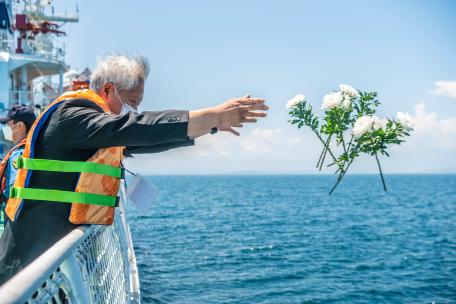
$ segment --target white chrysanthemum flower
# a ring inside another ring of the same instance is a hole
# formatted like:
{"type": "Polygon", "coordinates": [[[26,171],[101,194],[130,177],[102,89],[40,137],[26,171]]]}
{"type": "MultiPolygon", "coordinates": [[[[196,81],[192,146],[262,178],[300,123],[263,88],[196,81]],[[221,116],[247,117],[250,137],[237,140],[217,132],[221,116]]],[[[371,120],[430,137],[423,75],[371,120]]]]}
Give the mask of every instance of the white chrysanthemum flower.
{"type": "Polygon", "coordinates": [[[356,137],[360,137],[373,129],[374,123],[379,119],[375,116],[363,116],[359,118],[355,122],[352,134],[356,137]]]}
{"type": "MultiPolygon", "coordinates": [[[[374,130],[382,129],[385,130],[387,126],[388,120],[386,119],[378,119],[378,118],[374,120],[373,127],[374,130]]],[[[375,115],[374,117],[376,118],[375,115]]]]}
{"type": "Polygon", "coordinates": [[[349,95],[345,94],[344,93],[342,105],[345,109],[349,109],[351,106],[351,97],[349,95]]]}
{"type": "Polygon", "coordinates": [[[415,124],[415,120],[410,114],[401,112],[397,112],[397,118],[398,122],[402,124],[406,130],[411,131],[409,130],[413,130],[415,124]]]}
{"type": "Polygon", "coordinates": [[[343,100],[343,96],[342,92],[333,92],[325,95],[323,100],[322,107],[320,107],[324,110],[329,110],[336,107],[340,105],[343,100]]]}
{"type": "Polygon", "coordinates": [[[286,107],[288,109],[290,109],[294,107],[305,100],[305,95],[299,94],[296,95],[296,96],[291,99],[287,102],[286,107]]]}
{"type": "Polygon", "coordinates": [[[341,91],[346,94],[353,98],[355,98],[359,97],[359,93],[356,89],[349,85],[345,84],[340,84],[340,86],[339,86],[341,91]]]}

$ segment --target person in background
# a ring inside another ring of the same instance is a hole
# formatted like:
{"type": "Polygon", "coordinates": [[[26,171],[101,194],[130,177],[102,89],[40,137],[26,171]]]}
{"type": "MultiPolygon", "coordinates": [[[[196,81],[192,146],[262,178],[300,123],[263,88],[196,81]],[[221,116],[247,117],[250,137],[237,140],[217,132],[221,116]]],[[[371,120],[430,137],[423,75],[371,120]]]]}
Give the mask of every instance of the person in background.
{"type": "Polygon", "coordinates": [[[33,110],[28,107],[20,105],[14,105],[5,117],[0,117],[0,123],[6,124],[2,129],[5,140],[13,143],[13,148],[6,153],[4,158],[0,161],[0,187],[1,189],[0,226],[5,224],[4,210],[11,186],[14,184],[17,172],[17,160],[23,153],[25,145],[25,140],[30,129],[36,118],[33,110]]]}

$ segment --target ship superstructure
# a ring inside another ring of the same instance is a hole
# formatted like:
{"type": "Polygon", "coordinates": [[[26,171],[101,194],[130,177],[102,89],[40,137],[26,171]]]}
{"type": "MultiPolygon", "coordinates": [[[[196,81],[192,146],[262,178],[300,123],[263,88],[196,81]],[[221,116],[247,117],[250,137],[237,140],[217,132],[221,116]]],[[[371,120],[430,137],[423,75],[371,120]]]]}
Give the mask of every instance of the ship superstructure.
{"type": "Polygon", "coordinates": [[[16,104],[20,104],[32,106],[36,105],[37,110],[46,105],[64,91],[65,73],[69,71],[69,67],[65,62],[65,47],[61,37],[66,34],[61,29],[62,25],[68,22],[78,22],[79,18],[77,8],[74,14],[56,14],[52,1],[32,0],[13,1],[9,0],[0,0],[0,109],[7,109],[16,104]]]}

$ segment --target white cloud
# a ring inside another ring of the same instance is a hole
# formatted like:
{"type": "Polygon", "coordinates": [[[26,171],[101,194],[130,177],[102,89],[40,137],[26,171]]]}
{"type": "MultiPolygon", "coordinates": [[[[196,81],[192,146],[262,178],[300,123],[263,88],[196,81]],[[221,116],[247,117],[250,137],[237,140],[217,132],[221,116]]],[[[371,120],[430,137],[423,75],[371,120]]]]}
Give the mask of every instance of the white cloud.
{"type": "Polygon", "coordinates": [[[182,153],[189,153],[201,156],[220,156],[227,157],[231,155],[238,155],[241,153],[254,153],[259,156],[263,156],[270,155],[270,152],[274,152],[278,150],[288,149],[290,147],[298,145],[303,142],[303,138],[299,136],[290,136],[281,128],[254,128],[250,133],[242,134],[239,138],[228,133],[221,133],[215,136],[206,135],[200,138],[196,139],[196,144],[193,150],[182,150],[182,153]]]}
{"type": "Polygon", "coordinates": [[[245,151],[252,152],[269,152],[274,150],[284,142],[284,137],[283,130],[278,128],[276,129],[260,129],[258,128],[253,130],[250,134],[241,139],[241,149],[245,151]]]}
{"type": "Polygon", "coordinates": [[[415,122],[415,128],[412,134],[412,138],[415,142],[419,141],[419,145],[428,149],[452,151],[456,151],[456,117],[446,119],[442,119],[434,112],[427,112],[424,103],[421,103],[415,106],[415,114],[414,118],[415,122]]]}
{"type": "Polygon", "coordinates": [[[452,98],[456,98],[456,81],[450,81],[442,80],[440,81],[436,81],[435,84],[435,88],[430,92],[433,93],[433,94],[447,96],[452,98]]]}
{"type": "MultiPolygon", "coordinates": [[[[427,110],[425,103],[419,103],[414,107],[413,119],[415,125],[410,137],[406,138],[406,142],[399,145],[393,145],[389,151],[391,157],[383,157],[382,164],[386,173],[432,173],[439,172],[448,173],[456,171],[456,117],[442,118],[436,113],[427,110]]],[[[375,172],[375,166],[372,166],[372,160],[366,159],[365,163],[375,172]]],[[[360,172],[370,171],[361,164],[358,170],[360,172]]]]}
{"type": "Polygon", "coordinates": [[[196,139],[195,146],[190,149],[181,149],[182,153],[191,154],[199,156],[218,156],[227,157],[233,154],[233,150],[234,146],[239,145],[240,138],[231,134],[221,132],[216,135],[207,135],[196,139]]]}

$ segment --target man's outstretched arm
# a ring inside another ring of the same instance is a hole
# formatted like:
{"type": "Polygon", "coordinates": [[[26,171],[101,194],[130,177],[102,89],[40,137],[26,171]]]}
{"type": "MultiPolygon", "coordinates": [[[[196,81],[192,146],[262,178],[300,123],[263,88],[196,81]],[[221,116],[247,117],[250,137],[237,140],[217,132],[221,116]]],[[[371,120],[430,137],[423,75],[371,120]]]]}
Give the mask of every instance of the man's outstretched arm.
{"type": "Polygon", "coordinates": [[[228,131],[240,135],[233,128],[242,127],[243,123],[255,122],[257,117],[265,117],[267,108],[263,99],[245,97],[230,100],[218,106],[189,112],[176,110],[156,111],[146,111],[139,114],[130,113],[123,115],[113,115],[100,112],[101,110],[88,101],[80,100],[63,105],[54,115],[59,115],[58,124],[58,129],[64,144],[75,148],[86,149],[92,149],[116,146],[139,147],[158,145],[180,141],[187,143],[197,137],[209,133],[213,127],[218,127],[222,131],[228,131]]]}

